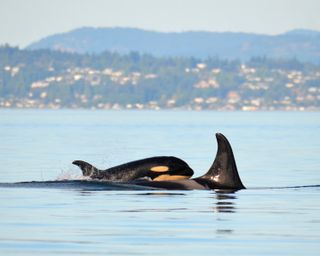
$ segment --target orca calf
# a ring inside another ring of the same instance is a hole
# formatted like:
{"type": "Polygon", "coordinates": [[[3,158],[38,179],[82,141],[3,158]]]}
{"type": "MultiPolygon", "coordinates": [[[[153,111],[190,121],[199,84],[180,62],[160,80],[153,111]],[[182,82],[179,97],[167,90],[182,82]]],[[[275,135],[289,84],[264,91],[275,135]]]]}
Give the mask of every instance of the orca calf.
{"type": "Polygon", "coordinates": [[[186,179],[190,178],[194,174],[193,170],[189,167],[187,163],[180,159],[175,157],[169,156],[161,156],[157,157],[153,157],[135,161],[116,166],[105,170],[100,170],[90,164],[86,162],[81,160],[77,160],[73,161],[73,164],[78,166],[82,170],[83,176],[87,176],[91,178],[105,181],[124,182],[128,182],[140,179],[146,179],[156,181],[186,179]]]}
{"type": "Polygon", "coordinates": [[[234,156],[230,143],[224,135],[220,133],[216,133],[216,137],[218,145],[217,153],[214,161],[212,165],[209,169],[206,174],[196,178],[188,179],[193,173],[192,169],[183,160],[173,157],[153,157],[131,162],[104,170],[100,170],[88,163],[77,159],[73,163],[81,168],[84,176],[88,176],[94,179],[98,179],[108,181],[115,181],[127,184],[130,184],[152,188],[179,190],[206,189],[246,189],[239,176],[234,156]]]}

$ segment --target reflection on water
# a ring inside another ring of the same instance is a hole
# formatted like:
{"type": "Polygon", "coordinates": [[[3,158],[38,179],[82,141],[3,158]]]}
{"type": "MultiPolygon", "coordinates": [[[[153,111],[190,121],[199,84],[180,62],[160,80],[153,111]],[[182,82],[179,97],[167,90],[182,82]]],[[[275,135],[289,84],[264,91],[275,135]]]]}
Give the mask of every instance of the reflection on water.
{"type": "Polygon", "coordinates": [[[160,191],[162,192],[157,192],[141,193],[140,193],[136,195],[147,196],[171,196],[175,195],[180,196],[187,195],[184,193],[170,192],[166,192],[160,191]]]}
{"type": "Polygon", "coordinates": [[[235,213],[236,211],[236,206],[235,208],[236,202],[236,198],[237,200],[236,193],[235,195],[236,190],[215,190],[216,193],[214,199],[216,199],[214,205],[213,210],[217,212],[226,213],[235,213]]]}
{"type": "MultiPolygon", "coordinates": [[[[218,214],[217,219],[217,221],[220,221],[225,222],[227,219],[224,217],[219,215],[219,214],[223,214],[236,213],[236,203],[237,199],[236,194],[236,190],[215,190],[214,201],[213,211],[218,214]]],[[[218,227],[216,230],[216,234],[226,236],[230,235],[234,232],[233,228],[231,228],[227,229],[218,227]]]]}
{"type": "Polygon", "coordinates": [[[228,235],[232,233],[233,231],[234,230],[226,229],[217,229],[216,232],[217,234],[228,235]]]}

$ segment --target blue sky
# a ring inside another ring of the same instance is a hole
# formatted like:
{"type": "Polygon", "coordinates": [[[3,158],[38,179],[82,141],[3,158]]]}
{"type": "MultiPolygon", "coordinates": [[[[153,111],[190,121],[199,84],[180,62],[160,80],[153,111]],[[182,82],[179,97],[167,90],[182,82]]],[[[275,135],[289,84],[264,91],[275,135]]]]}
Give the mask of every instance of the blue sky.
{"type": "Polygon", "coordinates": [[[278,34],[296,28],[304,28],[316,30],[320,30],[320,20],[319,16],[320,0],[187,0],[74,0],[0,0],[0,44],[7,43],[22,47],[51,34],[65,32],[82,26],[105,27],[133,27],[161,31],[187,31],[192,30],[249,32],[268,34],[278,34]]]}

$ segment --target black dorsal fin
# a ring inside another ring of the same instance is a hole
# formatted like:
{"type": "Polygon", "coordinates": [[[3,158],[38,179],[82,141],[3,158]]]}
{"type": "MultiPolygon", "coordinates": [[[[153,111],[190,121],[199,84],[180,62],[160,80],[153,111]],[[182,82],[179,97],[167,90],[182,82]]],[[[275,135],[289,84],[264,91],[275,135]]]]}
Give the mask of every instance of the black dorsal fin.
{"type": "Polygon", "coordinates": [[[76,160],[71,163],[75,165],[76,165],[82,170],[83,176],[90,176],[96,173],[98,173],[101,171],[97,169],[97,168],[90,164],[84,161],[80,160],[76,160]]]}
{"type": "Polygon", "coordinates": [[[213,183],[213,186],[217,188],[236,189],[243,189],[245,188],[241,181],[237,168],[235,160],[231,146],[229,142],[225,136],[220,133],[216,133],[216,137],[218,145],[217,153],[214,161],[208,172],[204,175],[200,177],[200,179],[209,180],[213,183]]]}

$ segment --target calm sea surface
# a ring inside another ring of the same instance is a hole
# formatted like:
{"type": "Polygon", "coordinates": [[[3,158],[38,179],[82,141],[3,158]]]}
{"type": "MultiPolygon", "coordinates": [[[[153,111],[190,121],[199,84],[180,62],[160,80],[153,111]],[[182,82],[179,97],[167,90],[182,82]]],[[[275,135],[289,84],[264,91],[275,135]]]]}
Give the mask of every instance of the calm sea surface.
{"type": "Polygon", "coordinates": [[[215,132],[222,132],[231,141],[242,181],[249,189],[231,193],[207,191],[94,191],[79,189],[0,188],[0,255],[222,255],[319,255],[320,245],[320,187],[315,185],[320,185],[320,113],[295,113],[273,112],[264,113],[161,111],[93,111],[71,110],[48,111],[42,110],[0,110],[0,182],[37,181],[81,178],[81,171],[70,163],[75,159],[81,159],[103,168],[142,158],[159,155],[173,155],[184,159],[195,171],[195,176],[203,174],[210,166],[216,153],[215,132]]]}

